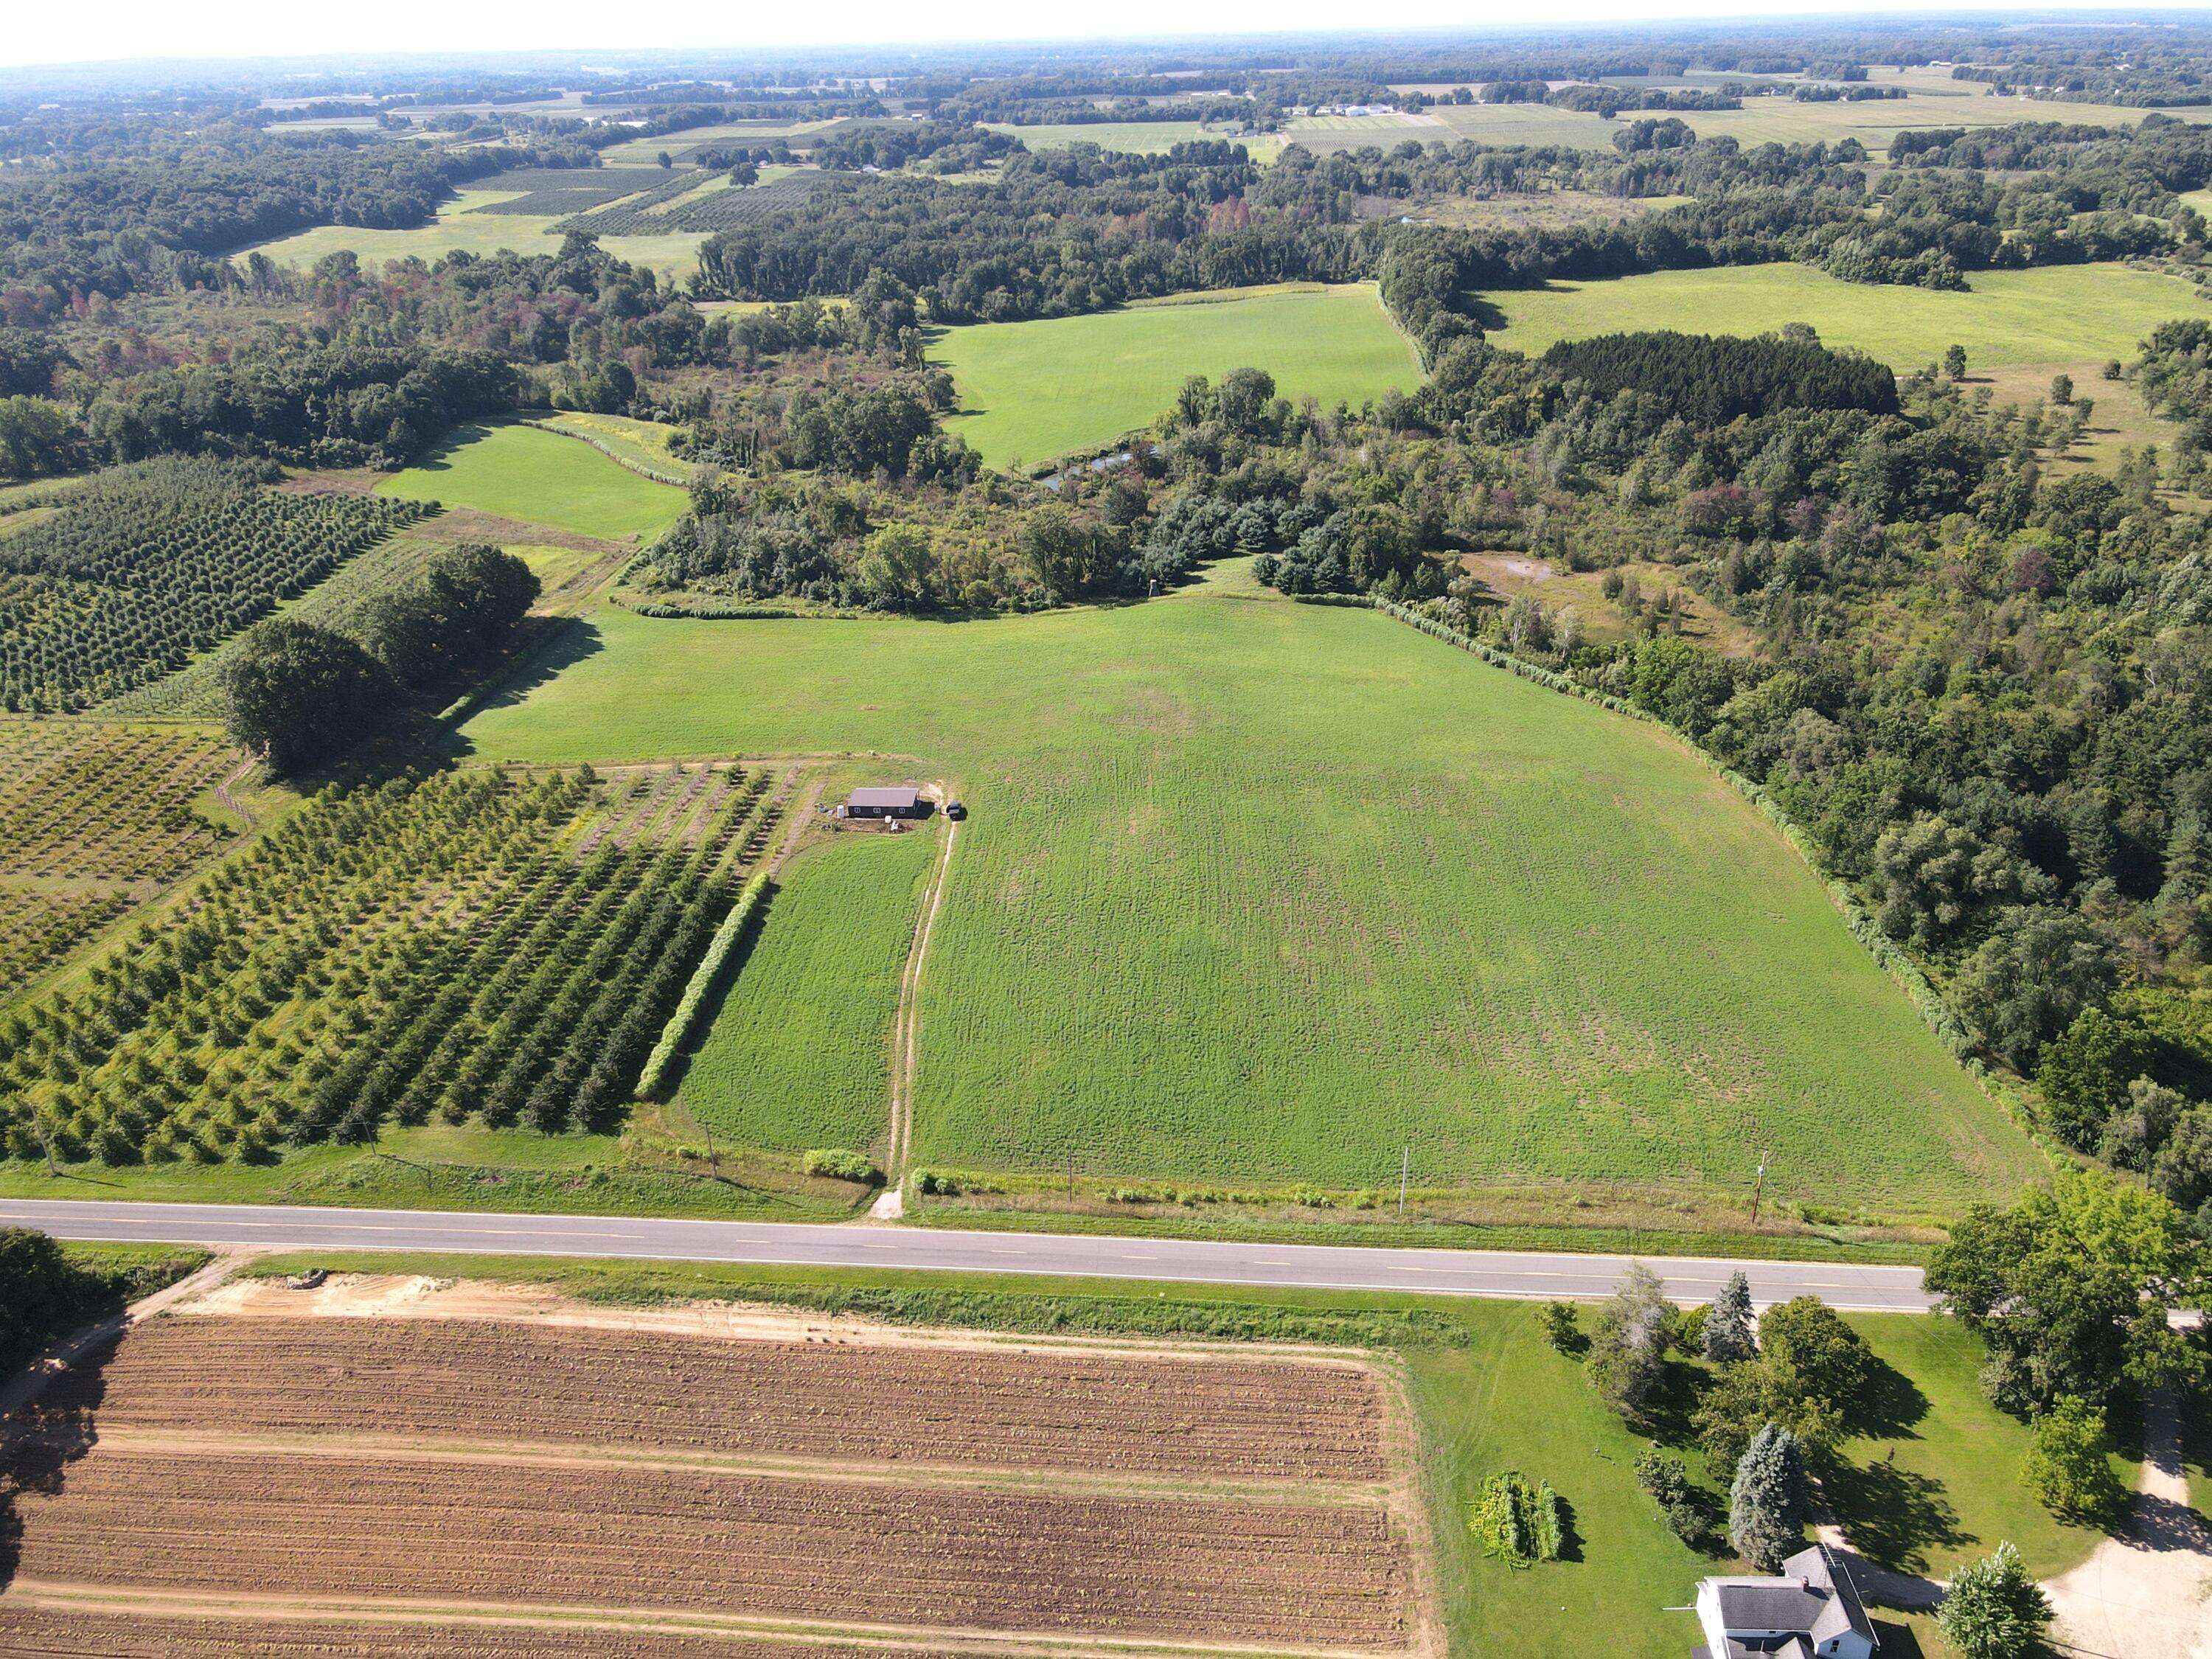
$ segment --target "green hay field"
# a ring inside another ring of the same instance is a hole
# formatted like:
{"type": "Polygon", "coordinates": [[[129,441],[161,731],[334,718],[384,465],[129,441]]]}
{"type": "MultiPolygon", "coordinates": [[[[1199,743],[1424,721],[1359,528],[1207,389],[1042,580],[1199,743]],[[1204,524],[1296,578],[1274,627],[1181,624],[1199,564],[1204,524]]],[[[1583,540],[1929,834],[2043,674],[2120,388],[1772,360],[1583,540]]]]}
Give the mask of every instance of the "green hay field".
{"type": "Polygon", "coordinates": [[[683,1073],[676,1104],[715,1132],[744,1145],[790,1152],[821,1146],[880,1151],[890,1084],[890,1042],[902,975],[939,831],[934,823],[918,834],[846,836],[799,859],[777,891],[740,972],[727,988],[706,1038],[683,1073]]]}
{"type": "MultiPolygon", "coordinates": [[[[517,197],[514,191],[464,191],[441,207],[429,224],[408,229],[386,229],[337,225],[317,227],[240,252],[260,252],[278,264],[306,270],[330,253],[350,251],[371,268],[398,258],[416,258],[432,263],[454,251],[484,256],[507,250],[529,254],[557,252],[561,239],[556,220],[547,216],[485,213],[476,210],[517,197]]],[[[615,235],[600,237],[601,246],[611,255],[678,278],[688,276],[696,265],[696,252],[706,232],[673,232],[647,235],[615,235]]]]}
{"type": "Polygon", "coordinates": [[[931,355],[953,374],[963,412],[947,422],[995,466],[1038,463],[1109,442],[1157,419],[1189,374],[1218,376],[1238,367],[1255,366],[1268,370],[1285,395],[1360,404],[1395,387],[1412,389],[1421,379],[1417,354],[1384,312],[1371,283],[1328,287],[1299,284],[1224,291],[1079,317],[952,328],[938,337],[931,355]]]}
{"type": "Polygon", "coordinates": [[[1666,734],[1540,689],[1370,612],[1291,605],[1225,580],[1151,604],[963,624],[909,621],[664,622],[603,609],[572,629],[537,678],[463,729],[480,759],[605,761],[658,756],[876,752],[918,777],[945,777],[969,805],[925,980],[914,1141],[918,1163],[1128,1176],[1358,1185],[1396,1179],[1402,1146],[1420,1182],[1654,1183],[1687,1192],[1747,1193],[1758,1149],[1770,1151],[1769,1195],[1899,1213],[1942,1212],[2015,1188],[2039,1165],[2026,1140],[1929,1036],[1774,830],[1666,734]]]}
{"type": "Polygon", "coordinates": [[[986,122],[990,130],[1018,137],[1030,151],[1042,151],[1082,143],[1096,143],[1104,149],[1138,154],[1164,154],[1177,143],[1223,140],[1243,144],[1255,161],[1267,162],[1279,155],[1284,142],[1279,135],[1266,134],[1231,138],[1225,132],[1195,121],[1048,124],[1022,125],[986,122]]]}
{"type": "MultiPolygon", "coordinates": [[[[2108,264],[1972,273],[1967,292],[1848,283],[1803,265],[1786,264],[1674,271],[1486,295],[1504,313],[1507,326],[1491,338],[1514,349],[1538,354],[1558,340],[1616,331],[1662,329],[1753,335],[1797,321],[1811,324],[1828,346],[1857,348],[1903,372],[1937,361],[1954,342],[1965,346],[1971,370],[2024,365],[2067,366],[2131,356],[2138,343],[2161,320],[2206,312],[2192,287],[2183,280],[2108,264]]],[[[2100,386],[2084,382],[2082,391],[2095,395],[2100,386]]]]}
{"type": "Polygon", "coordinates": [[[429,459],[379,483],[379,493],[443,502],[599,538],[655,537],[685,510],[686,493],[632,471],[576,439],[520,424],[463,426],[456,441],[429,459]]]}

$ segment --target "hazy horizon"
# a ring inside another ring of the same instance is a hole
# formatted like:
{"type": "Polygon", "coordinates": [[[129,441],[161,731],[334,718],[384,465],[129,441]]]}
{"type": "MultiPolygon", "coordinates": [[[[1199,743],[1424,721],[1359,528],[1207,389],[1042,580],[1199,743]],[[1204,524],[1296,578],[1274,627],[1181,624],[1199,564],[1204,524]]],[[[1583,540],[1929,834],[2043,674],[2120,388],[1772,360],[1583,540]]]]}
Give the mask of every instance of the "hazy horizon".
{"type": "Polygon", "coordinates": [[[82,19],[44,11],[23,16],[0,40],[0,70],[124,67],[137,64],[606,52],[614,53],[923,48],[927,47],[1407,33],[1525,35],[1552,28],[1792,18],[1860,23],[1872,18],[2016,12],[2024,21],[2078,14],[2121,22],[2145,14],[2204,14],[2205,6],[2155,1],[2127,8],[2062,3],[2024,9],[1984,0],[1931,7],[1903,0],[1838,9],[1833,0],[1712,0],[1689,9],[1662,0],[1562,0],[1536,25],[1521,9],[1485,8],[1474,14],[1441,0],[1390,0],[1351,21],[1338,6],[1301,0],[1219,0],[1200,10],[1158,0],[1133,0],[1106,13],[1069,10],[1064,28],[1031,6],[984,0],[947,15],[957,21],[939,30],[916,26],[927,15],[879,0],[860,0],[838,10],[845,27],[824,31],[823,14],[800,9],[767,10],[736,28],[702,18],[691,36],[657,15],[639,24],[650,38],[611,40],[605,7],[564,0],[462,8],[400,0],[369,15],[252,0],[215,15],[131,0],[110,14],[118,51],[88,51],[82,19]]]}

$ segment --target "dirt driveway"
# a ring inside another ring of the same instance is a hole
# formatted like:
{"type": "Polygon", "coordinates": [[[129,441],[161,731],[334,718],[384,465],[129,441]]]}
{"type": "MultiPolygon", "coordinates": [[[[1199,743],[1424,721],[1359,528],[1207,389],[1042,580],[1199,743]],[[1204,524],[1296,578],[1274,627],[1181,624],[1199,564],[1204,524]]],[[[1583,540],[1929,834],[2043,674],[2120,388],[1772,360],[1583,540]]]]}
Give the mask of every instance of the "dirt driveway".
{"type": "Polygon", "coordinates": [[[2162,1392],[2149,1401],[2147,1413],[2147,1456],[2130,1514],[2121,1534],[2100,1544],[2085,1563],[2045,1584],[2057,1614],[2056,1632],[2061,1651],[2095,1659],[2212,1659],[2212,1529],[2191,1504],[2181,1452],[2181,1424],[2173,1395],[2162,1392]]]}

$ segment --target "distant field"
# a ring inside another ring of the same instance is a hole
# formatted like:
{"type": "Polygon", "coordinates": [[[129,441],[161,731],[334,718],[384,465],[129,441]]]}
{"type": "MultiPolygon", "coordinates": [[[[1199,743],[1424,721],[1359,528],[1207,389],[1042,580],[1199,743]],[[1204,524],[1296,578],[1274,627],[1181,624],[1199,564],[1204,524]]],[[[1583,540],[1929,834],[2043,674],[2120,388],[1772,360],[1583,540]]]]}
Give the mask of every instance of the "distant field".
{"type": "Polygon", "coordinates": [[[1291,605],[1224,580],[1152,604],[967,624],[908,621],[660,622],[603,609],[569,632],[542,683],[471,720],[462,738],[484,761],[875,751],[953,785],[969,804],[924,987],[913,1145],[922,1164],[1054,1170],[1069,1156],[1089,1175],[1358,1185],[1396,1178],[1401,1146],[1425,1181],[1613,1182],[1746,1194],[1757,1150],[1770,1150],[1769,1194],[1897,1213],[1941,1211],[2014,1188],[2039,1165],[2025,1139],[1927,1034],[1773,829],[1663,733],[1534,687],[1368,612],[1291,605]]]}
{"type": "Polygon", "coordinates": [[[1752,335],[1797,321],[1811,324],[1827,345],[1857,348],[1902,371],[1937,361],[1954,342],[1965,346],[1971,368],[2077,364],[2127,356],[2158,322],[2207,313],[2192,286],[2179,279],[2110,264],[1972,273],[1968,292],[1842,283],[1808,266],[1784,263],[1717,270],[1675,271],[1489,295],[1508,323],[1492,339],[1514,349],[1538,353],[1559,339],[1620,331],[1667,329],[1752,335]]]}
{"type": "Polygon", "coordinates": [[[880,1152],[890,1084],[890,1045],[901,978],[940,826],[917,834],[845,836],[800,859],[778,889],[755,942],[712,1018],[711,1030],[683,1073],[676,1104],[726,1139],[782,1152],[840,1146],[880,1152]]]}
{"type": "MultiPolygon", "coordinates": [[[[401,230],[325,225],[261,244],[253,249],[282,264],[305,269],[331,252],[352,251],[364,264],[374,265],[411,256],[431,263],[454,251],[484,256],[507,250],[526,253],[552,253],[558,250],[557,217],[483,210],[517,199],[513,191],[465,191],[442,207],[428,225],[401,230]]],[[[672,232],[659,234],[603,236],[602,246],[615,256],[679,277],[696,267],[696,251],[705,232],[672,232]]]]}
{"type": "MultiPolygon", "coordinates": [[[[1408,138],[1426,142],[1466,138],[1492,144],[1562,144],[1592,149],[1607,149],[1615,127],[1629,120],[1677,115],[1701,137],[1734,137],[1742,143],[1837,142],[1854,137],[1879,155],[1901,131],[1949,126],[1978,127],[2039,120],[2132,127],[2152,112],[2147,109],[1992,96],[1978,83],[1954,82],[1941,70],[1901,70],[1877,66],[1869,70],[1869,83],[1902,86],[1909,94],[1902,100],[1816,102],[1783,97],[1749,97],[1739,111],[1628,111],[1616,121],[1540,104],[1438,105],[1411,115],[1298,122],[1290,136],[1311,148],[1341,149],[1363,142],[1387,147],[1408,138]],[[1421,130],[1423,120],[1439,123],[1446,131],[1421,130]]],[[[1652,83],[1650,77],[1607,77],[1615,83],[1716,86],[1726,77],[1695,71],[1684,80],[1652,83]]],[[[2185,120],[2203,120],[2204,110],[2168,111],[2185,120]]]]}
{"type": "Polygon", "coordinates": [[[1029,149],[1039,151],[1080,143],[1095,143],[1106,149],[1142,154],[1164,153],[1176,143],[1203,140],[1220,140],[1243,144],[1256,161],[1270,161],[1279,152],[1284,140],[1278,135],[1260,135],[1235,137],[1194,121],[1016,125],[1010,124],[985,124],[994,131],[1018,137],[1029,149]]]}
{"type": "Polygon", "coordinates": [[[1416,353],[1382,308],[1372,284],[1332,287],[1302,285],[1224,291],[1086,316],[949,329],[937,338],[931,355],[953,374],[963,412],[947,422],[994,465],[1035,464],[1111,441],[1156,419],[1191,374],[1218,374],[1251,365],[1272,373],[1282,394],[1359,404],[1395,387],[1413,388],[1421,378],[1416,353]]]}
{"type": "Polygon", "coordinates": [[[702,126],[668,134],[625,140],[600,153],[607,167],[643,167],[655,165],[659,155],[666,152],[676,163],[689,163],[702,149],[770,144],[781,139],[800,149],[810,146],[816,136],[840,124],[835,120],[801,122],[767,120],[702,126]]]}
{"type": "Polygon", "coordinates": [[[378,484],[379,493],[462,507],[596,537],[655,536],[685,510],[685,492],[633,472],[575,439],[518,425],[462,427],[456,440],[437,455],[378,484]]]}

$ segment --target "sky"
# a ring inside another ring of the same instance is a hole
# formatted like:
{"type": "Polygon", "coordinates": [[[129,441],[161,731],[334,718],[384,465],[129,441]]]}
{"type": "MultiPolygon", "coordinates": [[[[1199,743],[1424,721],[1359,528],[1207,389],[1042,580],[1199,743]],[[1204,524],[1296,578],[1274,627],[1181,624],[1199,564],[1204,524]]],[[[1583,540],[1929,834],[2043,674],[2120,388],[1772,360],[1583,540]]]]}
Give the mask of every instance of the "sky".
{"type": "MultiPolygon", "coordinates": [[[[839,0],[836,6],[750,3],[732,7],[614,8],[603,0],[380,0],[368,6],[301,0],[221,0],[198,5],[171,0],[112,0],[88,12],[33,0],[9,0],[9,18],[0,27],[0,66],[132,58],[623,46],[702,48],[916,40],[1018,40],[1393,28],[1527,28],[1534,25],[1674,18],[1844,13],[1856,20],[1878,12],[1929,11],[1929,0],[1840,6],[1836,0],[1546,0],[1540,5],[1492,0],[1376,0],[1352,9],[1334,0],[1117,0],[1105,5],[1038,5],[1035,0],[969,0],[933,7],[903,0],[839,0]]],[[[2016,10],[2007,0],[1939,0],[1942,10],[2016,10]]],[[[2063,6],[2042,0],[2038,12],[2063,6]]]]}

